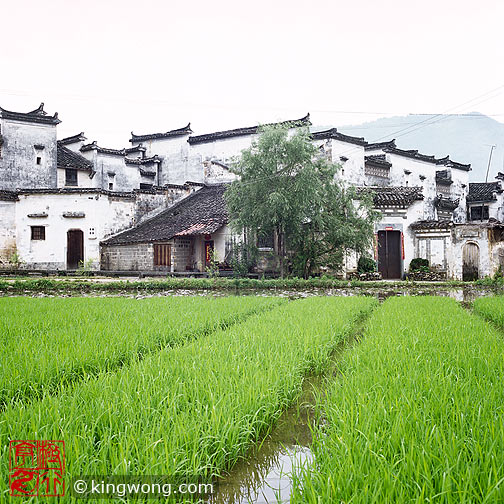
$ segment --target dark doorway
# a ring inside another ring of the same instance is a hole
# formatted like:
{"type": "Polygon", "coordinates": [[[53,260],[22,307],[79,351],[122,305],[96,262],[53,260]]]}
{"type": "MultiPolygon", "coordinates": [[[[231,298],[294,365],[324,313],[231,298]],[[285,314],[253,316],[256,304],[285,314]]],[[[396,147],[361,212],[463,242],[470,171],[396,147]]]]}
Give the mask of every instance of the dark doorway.
{"type": "Polygon", "coordinates": [[[464,245],[463,252],[463,281],[471,281],[479,279],[479,248],[477,244],[469,242],[464,245]]]}
{"type": "Polygon", "coordinates": [[[402,277],[401,264],[401,231],[390,231],[386,230],[378,232],[378,271],[382,274],[382,278],[387,279],[399,279],[402,277]]]}
{"type": "Polygon", "coordinates": [[[205,261],[205,265],[206,267],[210,266],[210,264],[213,258],[214,245],[214,241],[205,241],[204,244],[205,261]]]}
{"type": "Polygon", "coordinates": [[[69,230],[67,233],[67,269],[73,270],[79,268],[79,263],[84,261],[83,232],[82,230],[69,230]]]}

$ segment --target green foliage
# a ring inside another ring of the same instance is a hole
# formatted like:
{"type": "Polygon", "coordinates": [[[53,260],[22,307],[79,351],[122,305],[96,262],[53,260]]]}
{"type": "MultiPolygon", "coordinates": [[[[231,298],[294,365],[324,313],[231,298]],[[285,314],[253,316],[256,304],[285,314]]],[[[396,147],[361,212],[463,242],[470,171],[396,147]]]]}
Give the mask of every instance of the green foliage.
{"type": "Polygon", "coordinates": [[[419,258],[415,258],[411,260],[409,268],[410,272],[420,271],[423,272],[428,272],[429,270],[429,262],[427,259],[419,258]]]}
{"type": "Polygon", "coordinates": [[[358,261],[357,269],[358,273],[362,273],[375,272],[376,270],[376,263],[373,259],[368,256],[364,255],[361,255],[358,261]]]}
{"type": "Polygon", "coordinates": [[[246,277],[253,269],[257,263],[258,251],[257,247],[256,247],[244,242],[233,242],[232,253],[230,263],[235,277],[246,277]]]}
{"type": "MultiPolygon", "coordinates": [[[[38,396],[55,388],[104,371],[110,371],[162,347],[175,345],[235,323],[256,312],[266,310],[283,302],[280,298],[232,297],[211,298],[205,297],[184,297],[136,299],[112,298],[0,298],[0,360],[3,364],[0,368],[0,404],[9,402],[16,398],[21,399],[38,396]]],[[[51,281],[42,279],[38,282],[51,281]]]]}
{"type": "Polygon", "coordinates": [[[16,250],[10,256],[8,260],[11,267],[11,268],[15,269],[19,269],[24,262],[16,250]]]}
{"type": "Polygon", "coordinates": [[[319,149],[312,143],[308,128],[300,128],[291,136],[286,126],[270,126],[262,128],[260,138],[253,143],[250,149],[244,150],[234,169],[241,178],[233,183],[225,195],[230,213],[231,225],[238,232],[245,232],[251,236],[276,234],[278,241],[277,253],[279,257],[282,276],[288,272],[306,279],[323,266],[337,270],[341,265],[346,251],[364,252],[372,244],[373,224],[379,214],[372,209],[372,195],[356,195],[354,188],[346,188],[335,178],[339,167],[320,155],[319,149]]]}
{"type": "Polygon", "coordinates": [[[210,255],[211,255],[210,259],[209,264],[205,269],[208,274],[210,278],[214,278],[218,276],[219,276],[219,265],[218,254],[216,250],[212,248],[210,255]]]}
{"type": "Polygon", "coordinates": [[[90,276],[93,266],[94,260],[90,257],[87,261],[83,261],[83,260],[79,261],[78,267],[77,270],[77,274],[84,276],[90,276]]]}
{"type": "MultiPolygon", "coordinates": [[[[313,463],[298,474],[291,502],[314,503],[423,503],[464,504],[504,502],[504,457],[504,418],[502,411],[504,400],[504,362],[502,334],[478,317],[467,312],[452,299],[428,297],[396,297],[388,299],[371,317],[360,345],[344,354],[340,367],[341,374],[330,387],[320,413],[321,420],[311,447],[314,457],[313,463]]],[[[495,300],[495,308],[504,306],[503,298],[495,300]]],[[[487,304],[483,298],[474,304],[487,304]]]]}
{"type": "MultiPolygon", "coordinates": [[[[327,366],[331,353],[352,330],[360,319],[376,306],[376,300],[368,298],[315,297],[282,304],[267,313],[257,314],[241,323],[176,348],[164,349],[113,373],[103,373],[97,377],[60,390],[58,395],[44,397],[38,402],[22,407],[10,406],[1,417],[0,445],[6,447],[9,439],[32,439],[35,431],[39,439],[65,439],[68,454],[66,470],[68,478],[84,474],[154,474],[169,475],[171,483],[194,479],[205,480],[223,473],[266,431],[300,392],[305,375],[311,372],[320,372],[327,366]]],[[[1,456],[0,472],[8,474],[8,456],[1,456]]],[[[157,310],[147,311],[147,322],[157,310]]],[[[189,309],[187,319],[198,312],[189,309]]]]}

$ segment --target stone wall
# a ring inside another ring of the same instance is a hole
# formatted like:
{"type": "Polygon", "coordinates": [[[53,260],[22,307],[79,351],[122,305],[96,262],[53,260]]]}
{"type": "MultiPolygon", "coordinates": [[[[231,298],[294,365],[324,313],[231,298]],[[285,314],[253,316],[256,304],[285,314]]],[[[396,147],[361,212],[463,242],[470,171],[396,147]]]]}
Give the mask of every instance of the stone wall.
{"type": "Polygon", "coordinates": [[[153,263],[154,259],[153,254],[153,244],[133,244],[129,245],[101,246],[101,269],[108,271],[152,271],[154,268],[153,263]]]}
{"type": "Polygon", "coordinates": [[[175,238],[172,247],[173,271],[180,272],[184,272],[193,269],[193,240],[190,238],[175,238]]]}

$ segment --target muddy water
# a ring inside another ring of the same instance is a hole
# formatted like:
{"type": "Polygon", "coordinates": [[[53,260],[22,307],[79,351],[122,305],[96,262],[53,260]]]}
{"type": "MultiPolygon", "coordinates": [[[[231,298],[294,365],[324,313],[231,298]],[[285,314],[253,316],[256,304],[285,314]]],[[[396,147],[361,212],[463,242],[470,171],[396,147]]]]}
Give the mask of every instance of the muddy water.
{"type": "Polygon", "coordinates": [[[316,421],[315,408],[317,404],[321,404],[328,379],[333,379],[339,374],[337,366],[342,353],[357,344],[366,321],[362,320],[352,334],[337,346],[330,359],[327,369],[322,375],[310,376],[305,379],[301,393],[295,404],[281,415],[269,434],[255,446],[232,468],[230,472],[214,484],[214,493],[205,502],[209,504],[256,504],[289,503],[292,485],[291,474],[303,465],[313,462],[310,447],[312,439],[311,433],[316,421]]]}
{"type": "Polygon", "coordinates": [[[311,438],[311,431],[310,427],[314,421],[314,413],[315,395],[320,391],[322,384],[322,378],[313,378],[306,381],[301,396],[295,405],[283,413],[268,436],[233,467],[229,474],[216,482],[214,486],[214,493],[207,502],[211,504],[266,503],[289,502],[291,483],[290,476],[294,468],[310,463],[312,459],[310,450],[311,438]]]}

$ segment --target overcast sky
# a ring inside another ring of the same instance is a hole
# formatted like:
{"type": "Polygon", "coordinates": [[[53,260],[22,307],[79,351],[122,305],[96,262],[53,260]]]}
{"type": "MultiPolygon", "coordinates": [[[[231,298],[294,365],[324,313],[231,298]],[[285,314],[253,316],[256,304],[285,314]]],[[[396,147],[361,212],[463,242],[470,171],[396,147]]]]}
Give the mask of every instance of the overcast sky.
{"type": "Polygon", "coordinates": [[[256,0],[250,1],[93,0],[76,2],[65,0],[0,0],[2,51],[0,59],[0,107],[28,112],[44,101],[48,112],[58,111],[62,122],[58,127],[59,138],[84,131],[88,139],[109,147],[127,146],[130,131],[141,134],[180,128],[189,122],[196,134],[284,119],[296,119],[311,111],[312,123],[321,125],[356,124],[382,116],[428,113],[481,111],[504,123],[504,0],[379,0],[341,1],[256,0]]]}

